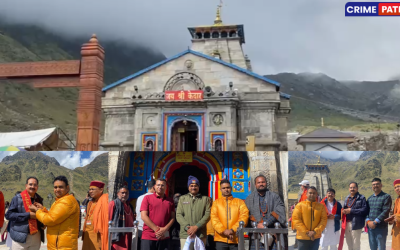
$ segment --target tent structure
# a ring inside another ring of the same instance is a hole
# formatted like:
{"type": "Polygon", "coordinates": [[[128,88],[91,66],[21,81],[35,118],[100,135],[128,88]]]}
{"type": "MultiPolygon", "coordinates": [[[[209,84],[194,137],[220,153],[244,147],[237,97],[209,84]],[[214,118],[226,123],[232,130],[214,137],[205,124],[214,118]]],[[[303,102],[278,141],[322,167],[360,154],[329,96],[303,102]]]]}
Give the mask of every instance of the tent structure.
{"type": "Polygon", "coordinates": [[[58,127],[45,129],[20,132],[16,132],[0,133],[0,147],[4,147],[13,146],[24,149],[28,151],[60,151],[73,150],[60,138],[60,134],[63,133],[58,127]]]}

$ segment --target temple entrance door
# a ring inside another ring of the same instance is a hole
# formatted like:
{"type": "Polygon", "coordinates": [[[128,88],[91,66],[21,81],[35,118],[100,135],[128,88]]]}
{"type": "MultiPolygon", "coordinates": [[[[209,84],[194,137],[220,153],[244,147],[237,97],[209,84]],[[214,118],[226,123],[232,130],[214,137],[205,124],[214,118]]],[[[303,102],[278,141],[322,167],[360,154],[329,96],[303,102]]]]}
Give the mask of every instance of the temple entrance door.
{"type": "Polygon", "coordinates": [[[197,125],[193,122],[188,121],[184,120],[185,121],[176,122],[172,128],[171,135],[171,151],[197,151],[198,149],[198,136],[199,134],[197,125]]]}
{"type": "Polygon", "coordinates": [[[174,193],[179,193],[183,195],[188,193],[188,178],[190,175],[195,177],[199,180],[200,184],[200,194],[210,196],[208,192],[209,181],[209,175],[203,170],[195,166],[186,165],[174,171],[171,177],[168,181],[169,187],[169,194],[168,192],[169,197],[173,197],[174,193]]]}

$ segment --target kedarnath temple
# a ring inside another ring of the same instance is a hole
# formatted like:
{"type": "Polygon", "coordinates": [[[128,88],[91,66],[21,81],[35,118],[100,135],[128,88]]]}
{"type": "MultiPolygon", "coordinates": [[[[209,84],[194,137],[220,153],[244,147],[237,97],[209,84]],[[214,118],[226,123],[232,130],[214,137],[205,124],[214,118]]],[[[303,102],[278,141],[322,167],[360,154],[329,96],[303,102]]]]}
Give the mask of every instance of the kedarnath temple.
{"type": "Polygon", "coordinates": [[[242,46],[245,42],[244,25],[225,25],[221,19],[221,6],[219,6],[214,24],[188,28],[192,41],[191,48],[103,88],[102,108],[105,115],[105,134],[102,146],[104,150],[139,151],[237,151],[244,150],[247,136],[255,136],[255,151],[281,150],[287,150],[287,120],[290,112],[289,95],[280,92],[280,83],[253,72],[249,58],[244,54],[242,46]]]}
{"type": "Polygon", "coordinates": [[[206,195],[215,199],[221,196],[219,184],[222,179],[227,179],[231,182],[233,197],[244,199],[255,189],[254,184],[254,178],[260,174],[266,175],[268,183],[268,188],[272,191],[280,195],[283,201],[287,202],[288,152],[259,151],[254,152],[180,152],[125,151],[111,151],[109,154],[109,189],[110,199],[116,198],[116,195],[119,188],[125,185],[129,188],[131,202],[135,204],[137,198],[141,195],[147,192],[147,182],[152,179],[163,178],[167,180],[168,187],[166,192],[170,197],[176,193],[186,194],[188,191],[187,185],[188,175],[196,176],[200,182],[200,190],[201,194],[206,195]]]}

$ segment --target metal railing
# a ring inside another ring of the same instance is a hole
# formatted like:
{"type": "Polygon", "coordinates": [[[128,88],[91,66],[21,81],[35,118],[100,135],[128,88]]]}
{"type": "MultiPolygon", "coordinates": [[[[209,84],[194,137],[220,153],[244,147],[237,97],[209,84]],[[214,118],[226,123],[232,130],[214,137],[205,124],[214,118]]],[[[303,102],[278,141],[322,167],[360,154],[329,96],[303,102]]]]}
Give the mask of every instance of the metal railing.
{"type": "Polygon", "coordinates": [[[132,233],[131,250],[137,250],[138,234],[138,226],[139,222],[138,221],[134,221],[134,227],[112,227],[112,221],[109,221],[108,240],[109,238],[108,246],[108,250],[111,250],[112,243],[111,236],[112,233],[132,233]]]}
{"type": "Polygon", "coordinates": [[[276,235],[276,240],[277,250],[285,250],[284,241],[284,234],[288,234],[288,229],[281,228],[279,221],[274,224],[275,228],[267,228],[267,222],[263,222],[264,228],[257,228],[257,222],[251,222],[253,228],[244,228],[244,222],[240,220],[239,227],[237,233],[239,239],[238,250],[245,250],[245,242],[244,233],[253,233],[253,239],[248,240],[254,240],[255,246],[255,250],[259,250],[261,242],[260,243],[261,232],[263,235],[264,249],[268,249],[269,244],[268,243],[269,237],[272,237],[272,235],[276,235]]]}

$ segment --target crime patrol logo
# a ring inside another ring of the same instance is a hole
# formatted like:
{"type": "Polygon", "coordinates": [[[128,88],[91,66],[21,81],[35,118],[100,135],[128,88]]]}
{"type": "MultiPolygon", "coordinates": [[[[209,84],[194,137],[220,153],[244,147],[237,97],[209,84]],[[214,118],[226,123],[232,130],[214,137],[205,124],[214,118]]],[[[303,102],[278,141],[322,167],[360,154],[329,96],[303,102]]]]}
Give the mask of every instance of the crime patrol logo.
{"type": "Polygon", "coordinates": [[[348,2],[345,6],[345,16],[400,16],[400,2],[348,2]]]}

